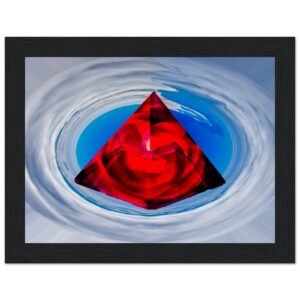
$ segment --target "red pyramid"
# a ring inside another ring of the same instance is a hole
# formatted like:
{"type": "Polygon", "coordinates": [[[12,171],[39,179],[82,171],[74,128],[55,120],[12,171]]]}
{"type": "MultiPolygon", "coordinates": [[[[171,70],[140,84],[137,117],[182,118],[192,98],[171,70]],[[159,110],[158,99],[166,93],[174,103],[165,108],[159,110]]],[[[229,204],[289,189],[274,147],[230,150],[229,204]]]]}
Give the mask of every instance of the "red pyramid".
{"type": "Polygon", "coordinates": [[[97,153],[75,178],[76,183],[147,209],[156,209],[190,197],[196,194],[220,186],[226,182],[202,151],[176,119],[154,91],[97,153]]]}

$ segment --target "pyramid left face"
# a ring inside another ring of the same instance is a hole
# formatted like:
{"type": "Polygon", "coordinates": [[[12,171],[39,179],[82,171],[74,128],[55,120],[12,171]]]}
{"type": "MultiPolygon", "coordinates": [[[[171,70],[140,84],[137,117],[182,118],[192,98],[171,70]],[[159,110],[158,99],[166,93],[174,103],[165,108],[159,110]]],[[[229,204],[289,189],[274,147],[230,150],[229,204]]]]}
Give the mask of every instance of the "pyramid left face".
{"type": "Polygon", "coordinates": [[[103,193],[107,195],[147,209],[156,209],[190,197],[203,191],[217,187],[225,183],[224,179],[208,159],[200,148],[183,128],[158,96],[153,92],[136,111],[120,128],[96,154],[74,179],[76,183],[103,193]]]}

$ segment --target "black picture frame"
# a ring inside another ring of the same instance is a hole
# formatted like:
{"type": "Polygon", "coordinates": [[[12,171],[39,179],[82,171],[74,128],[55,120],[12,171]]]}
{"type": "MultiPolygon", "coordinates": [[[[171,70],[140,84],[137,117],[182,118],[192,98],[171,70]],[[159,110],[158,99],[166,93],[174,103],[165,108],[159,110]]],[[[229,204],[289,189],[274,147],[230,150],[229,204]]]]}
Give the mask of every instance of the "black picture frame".
{"type": "Polygon", "coordinates": [[[5,114],[5,219],[5,262],[10,263],[291,263],[295,262],[295,37],[253,37],[249,38],[219,37],[210,38],[182,37],[153,37],[149,38],[141,37],[116,38],[76,37],[69,38],[61,37],[7,37],[5,43],[5,93],[6,97],[5,114]],[[270,56],[275,57],[276,112],[275,116],[276,144],[275,188],[276,204],[276,242],[272,244],[110,244],[25,244],[25,154],[24,126],[25,112],[25,57],[90,57],[116,56],[213,56],[217,57],[252,56],[270,56]]]}

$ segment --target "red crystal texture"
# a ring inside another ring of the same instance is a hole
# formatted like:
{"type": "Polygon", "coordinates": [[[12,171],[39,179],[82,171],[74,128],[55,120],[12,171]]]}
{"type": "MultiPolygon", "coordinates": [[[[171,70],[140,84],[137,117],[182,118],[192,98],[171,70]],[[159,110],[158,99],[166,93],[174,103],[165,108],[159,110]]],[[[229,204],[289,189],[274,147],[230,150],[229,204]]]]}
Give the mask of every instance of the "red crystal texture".
{"type": "Polygon", "coordinates": [[[202,151],[176,119],[154,91],[144,102],[96,154],[75,178],[75,182],[86,187],[96,190],[112,197],[117,198],[147,209],[156,209],[184,199],[209,189],[217,187],[225,183],[223,178],[202,151]]]}

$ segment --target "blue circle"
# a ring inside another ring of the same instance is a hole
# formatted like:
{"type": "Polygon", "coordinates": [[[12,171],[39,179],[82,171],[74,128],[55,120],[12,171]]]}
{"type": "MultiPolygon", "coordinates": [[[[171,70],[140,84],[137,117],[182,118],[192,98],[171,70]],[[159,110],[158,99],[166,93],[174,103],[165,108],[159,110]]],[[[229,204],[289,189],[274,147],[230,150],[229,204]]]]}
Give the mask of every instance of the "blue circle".
{"type": "MultiPolygon", "coordinates": [[[[223,173],[228,166],[231,160],[233,148],[231,136],[227,127],[228,120],[224,116],[216,104],[208,99],[197,96],[196,102],[193,94],[185,91],[174,93],[163,91],[164,96],[179,104],[184,105],[201,113],[205,117],[201,118],[197,118],[181,111],[170,110],[175,117],[200,147],[219,172],[223,173]]],[[[83,168],[109,139],[135,111],[139,105],[130,105],[122,107],[107,112],[93,120],[82,132],[77,143],[76,154],[80,168],[83,168]]]]}

